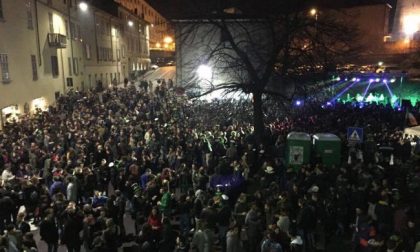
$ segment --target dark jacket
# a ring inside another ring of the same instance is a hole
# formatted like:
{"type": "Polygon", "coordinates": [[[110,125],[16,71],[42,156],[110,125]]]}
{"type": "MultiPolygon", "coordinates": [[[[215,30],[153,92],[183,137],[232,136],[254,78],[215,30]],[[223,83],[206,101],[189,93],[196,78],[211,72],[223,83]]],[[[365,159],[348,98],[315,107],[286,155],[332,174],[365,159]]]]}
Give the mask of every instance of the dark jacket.
{"type": "Polygon", "coordinates": [[[40,233],[41,239],[50,244],[53,243],[58,243],[59,236],[58,232],[58,228],[56,224],[53,219],[49,219],[47,218],[43,220],[40,225],[40,233]]]}

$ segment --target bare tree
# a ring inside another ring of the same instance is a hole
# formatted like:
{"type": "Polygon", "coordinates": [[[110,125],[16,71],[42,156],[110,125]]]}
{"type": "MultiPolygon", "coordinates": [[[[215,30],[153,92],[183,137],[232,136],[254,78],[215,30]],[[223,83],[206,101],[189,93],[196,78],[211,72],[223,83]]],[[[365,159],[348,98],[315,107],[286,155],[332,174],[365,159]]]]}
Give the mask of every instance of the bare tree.
{"type": "Polygon", "coordinates": [[[177,68],[180,84],[186,87],[198,84],[204,91],[202,95],[221,90],[225,93],[246,93],[252,95],[254,126],[257,140],[261,140],[264,131],[263,100],[263,95],[273,95],[290,102],[295,94],[304,92],[308,84],[321,73],[342,60],[346,56],[353,55],[357,50],[354,42],[357,35],[356,29],[339,20],[339,11],[327,11],[317,10],[311,12],[304,0],[268,0],[261,3],[250,1],[245,7],[248,11],[238,12],[233,9],[216,10],[209,13],[198,8],[194,18],[180,18],[175,21],[177,44],[178,63],[177,68]],[[196,70],[199,65],[211,66],[211,72],[205,78],[196,75],[196,70]]]}

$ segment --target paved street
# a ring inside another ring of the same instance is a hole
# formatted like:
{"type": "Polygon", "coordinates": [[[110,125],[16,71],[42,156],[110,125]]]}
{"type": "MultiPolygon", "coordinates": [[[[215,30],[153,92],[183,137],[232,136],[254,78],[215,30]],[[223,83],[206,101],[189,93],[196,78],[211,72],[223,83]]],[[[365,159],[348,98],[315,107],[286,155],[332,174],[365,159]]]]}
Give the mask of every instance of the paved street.
{"type": "Polygon", "coordinates": [[[155,70],[151,70],[145,73],[141,78],[141,80],[153,81],[154,82],[158,79],[166,79],[164,80],[173,79],[171,80],[175,81],[176,68],[175,66],[167,66],[163,67],[159,67],[159,68],[155,70]]]}

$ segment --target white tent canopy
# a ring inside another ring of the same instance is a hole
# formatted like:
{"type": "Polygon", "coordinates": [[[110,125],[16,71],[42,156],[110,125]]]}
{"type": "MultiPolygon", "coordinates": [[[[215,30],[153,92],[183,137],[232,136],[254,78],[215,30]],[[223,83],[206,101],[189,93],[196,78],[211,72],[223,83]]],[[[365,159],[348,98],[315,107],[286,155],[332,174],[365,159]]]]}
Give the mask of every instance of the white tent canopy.
{"type": "Polygon", "coordinates": [[[404,136],[405,135],[420,136],[420,126],[414,126],[416,127],[405,128],[404,132],[404,136]]]}

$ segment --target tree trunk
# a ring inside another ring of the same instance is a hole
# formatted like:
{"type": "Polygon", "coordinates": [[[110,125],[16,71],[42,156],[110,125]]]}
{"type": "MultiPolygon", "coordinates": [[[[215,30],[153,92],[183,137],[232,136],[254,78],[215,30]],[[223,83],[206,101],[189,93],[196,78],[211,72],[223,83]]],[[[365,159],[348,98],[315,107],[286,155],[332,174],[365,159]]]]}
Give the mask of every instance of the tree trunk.
{"type": "Polygon", "coordinates": [[[259,144],[263,142],[264,124],[263,118],[262,101],[262,93],[256,92],[257,93],[253,93],[253,117],[254,121],[255,139],[258,145],[259,144]]]}

